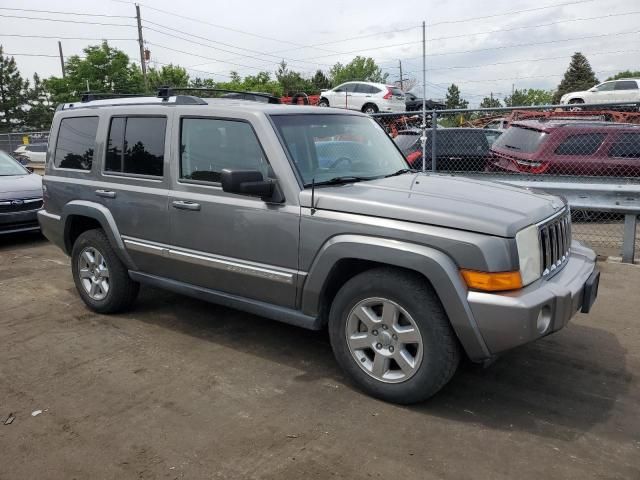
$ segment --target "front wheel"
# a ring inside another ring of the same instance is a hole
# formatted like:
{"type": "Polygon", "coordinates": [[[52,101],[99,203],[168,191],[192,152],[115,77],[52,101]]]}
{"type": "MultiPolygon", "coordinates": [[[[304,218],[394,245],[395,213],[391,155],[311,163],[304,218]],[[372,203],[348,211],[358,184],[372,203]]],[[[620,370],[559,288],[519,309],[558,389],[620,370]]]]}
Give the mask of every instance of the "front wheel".
{"type": "Polygon", "coordinates": [[[348,281],[340,290],[336,296],[330,310],[329,330],[332,347],[338,362],[351,379],[361,388],[374,397],[397,403],[408,404],[426,400],[440,390],[450,379],[456,371],[461,356],[459,346],[439,299],[430,285],[419,275],[389,268],[381,268],[362,273],[348,281]]]}
{"type": "Polygon", "coordinates": [[[325,98],[321,98],[319,101],[318,106],[323,107],[329,107],[329,103],[327,99],[325,98]]]}

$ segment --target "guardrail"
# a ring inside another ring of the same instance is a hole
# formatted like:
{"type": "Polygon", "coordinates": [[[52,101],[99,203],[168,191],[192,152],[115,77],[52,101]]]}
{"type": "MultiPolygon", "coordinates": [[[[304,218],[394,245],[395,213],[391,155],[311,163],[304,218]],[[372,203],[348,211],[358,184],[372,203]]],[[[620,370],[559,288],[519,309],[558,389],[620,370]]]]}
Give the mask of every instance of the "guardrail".
{"type": "Polygon", "coordinates": [[[618,184],[605,182],[579,183],[575,181],[564,181],[560,178],[546,178],[542,180],[532,180],[512,175],[499,175],[488,173],[467,174],[466,176],[487,181],[495,181],[546,192],[566,198],[572,210],[615,214],[624,215],[624,225],[622,239],[622,262],[627,263],[634,263],[636,250],[638,217],[640,213],[640,184],[618,184]]]}

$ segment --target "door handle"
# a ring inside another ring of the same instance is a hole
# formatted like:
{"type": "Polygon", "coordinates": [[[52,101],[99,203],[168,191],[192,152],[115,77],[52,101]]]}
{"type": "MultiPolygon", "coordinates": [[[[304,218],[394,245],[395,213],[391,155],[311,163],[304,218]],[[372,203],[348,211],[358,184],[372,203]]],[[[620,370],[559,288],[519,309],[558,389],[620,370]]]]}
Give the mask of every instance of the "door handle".
{"type": "Polygon", "coordinates": [[[181,201],[177,200],[172,202],[172,206],[177,209],[185,210],[198,211],[201,209],[201,205],[197,203],[188,201],[181,201]]]}
{"type": "Polygon", "coordinates": [[[116,192],[114,191],[102,190],[100,189],[95,191],[95,194],[100,197],[109,198],[116,198],[116,192]]]}

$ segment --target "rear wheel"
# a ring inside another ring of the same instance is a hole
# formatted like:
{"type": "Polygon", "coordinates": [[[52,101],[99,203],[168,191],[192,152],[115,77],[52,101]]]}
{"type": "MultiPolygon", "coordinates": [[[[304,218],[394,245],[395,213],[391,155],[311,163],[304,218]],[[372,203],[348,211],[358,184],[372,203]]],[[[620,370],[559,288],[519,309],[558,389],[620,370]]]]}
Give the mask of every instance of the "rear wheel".
{"type": "Polygon", "coordinates": [[[460,359],[460,349],[447,317],[433,289],[419,275],[389,268],[382,268],[365,272],[348,281],[336,295],[330,311],[329,329],[332,347],[339,364],[357,385],[372,396],[388,401],[406,404],[422,401],[432,396],[446,384],[455,372],[460,359]]]}
{"type": "Polygon", "coordinates": [[[568,102],[570,105],[574,105],[574,107],[570,108],[570,111],[581,111],[582,109],[582,107],[577,106],[585,103],[583,99],[576,98],[578,99],[573,99],[568,102]]]}
{"type": "Polygon", "coordinates": [[[374,114],[378,112],[378,107],[374,104],[368,103],[370,104],[365,104],[362,109],[362,112],[366,114],[374,114]]]}
{"type": "Polygon", "coordinates": [[[128,309],[136,299],[139,289],[139,284],[130,279],[125,265],[121,262],[103,231],[99,229],[92,229],[84,232],[78,237],[73,246],[71,258],[74,281],[79,294],[87,306],[98,313],[114,313],[128,309]]]}

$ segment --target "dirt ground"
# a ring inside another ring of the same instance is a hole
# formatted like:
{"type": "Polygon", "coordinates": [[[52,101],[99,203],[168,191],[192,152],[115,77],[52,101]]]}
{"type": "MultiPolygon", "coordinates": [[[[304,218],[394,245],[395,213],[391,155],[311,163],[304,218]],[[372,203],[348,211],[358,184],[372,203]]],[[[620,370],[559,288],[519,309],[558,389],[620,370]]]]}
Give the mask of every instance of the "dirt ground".
{"type": "Polygon", "coordinates": [[[604,263],[599,300],[590,316],[579,315],[566,330],[507,354],[488,369],[466,367],[432,401],[413,407],[392,406],[368,397],[353,388],[338,370],[325,334],[303,330],[157,290],[143,289],[135,311],[118,316],[101,316],[86,310],[74,289],[67,257],[39,236],[0,238],[0,479],[320,479],[337,478],[360,479],[537,479],[557,478],[640,479],[640,267],[604,263]],[[11,412],[15,418],[10,425],[3,424],[11,412]]]}

